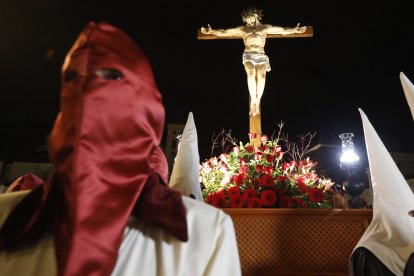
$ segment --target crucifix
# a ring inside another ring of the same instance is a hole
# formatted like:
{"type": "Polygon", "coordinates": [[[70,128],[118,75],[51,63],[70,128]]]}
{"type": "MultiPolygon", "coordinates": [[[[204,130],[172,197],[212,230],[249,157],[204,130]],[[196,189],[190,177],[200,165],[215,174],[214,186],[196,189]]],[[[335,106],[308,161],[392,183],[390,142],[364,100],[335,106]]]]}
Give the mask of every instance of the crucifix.
{"type": "Polygon", "coordinates": [[[276,26],[261,23],[262,15],[262,11],[252,7],[250,7],[243,10],[241,14],[242,20],[245,25],[227,29],[212,29],[209,24],[207,28],[203,27],[198,31],[198,40],[215,39],[233,39],[242,38],[244,42],[245,48],[242,56],[242,60],[247,76],[247,81],[250,98],[249,111],[249,133],[257,135],[251,135],[250,143],[256,146],[260,146],[261,126],[260,101],[265,87],[266,73],[271,70],[268,56],[265,53],[264,49],[266,38],[281,38],[304,37],[313,37],[313,30],[312,26],[297,26],[292,28],[276,26]]]}

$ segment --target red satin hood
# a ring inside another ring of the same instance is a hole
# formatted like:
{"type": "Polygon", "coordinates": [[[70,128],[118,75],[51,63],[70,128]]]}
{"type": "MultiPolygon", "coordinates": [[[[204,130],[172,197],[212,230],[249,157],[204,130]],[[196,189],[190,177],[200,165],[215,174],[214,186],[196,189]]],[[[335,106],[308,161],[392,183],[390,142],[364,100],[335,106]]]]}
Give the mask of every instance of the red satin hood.
{"type": "MultiPolygon", "coordinates": [[[[161,96],[156,86],[151,68],[146,57],[134,42],[123,32],[106,23],[90,23],[81,33],[66,57],[62,70],[61,110],[55,122],[50,139],[50,156],[57,168],[57,172],[66,174],[71,181],[106,181],[120,183],[127,181],[135,181],[144,178],[150,166],[148,157],[159,150],[158,146],[161,140],[163,130],[165,113],[162,102],[161,96]],[[119,80],[110,80],[97,76],[96,72],[104,69],[115,69],[123,74],[123,78],[119,80]],[[78,75],[69,81],[64,79],[74,71],[78,75]]],[[[163,164],[157,166],[164,179],[168,170],[166,161],[162,160],[163,164]]]]}
{"type": "Polygon", "coordinates": [[[56,166],[59,183],[64,192],[64,205],[68,212],[60,215],[61,219],[68,223],[60,223],[56,242],[59,271],[67,275],[80,275],[94,271],[95,267],[99,267],[100,275],[109,273],[116,259],[116,253],[122,238],[123,229],[150,176],[156,173],[162,176],[165,182],[168,170],[166,159],[159,146],[162,135],[165,114],[160,93],[156,86],[151,68],[144,54],[130,38],[120,30],[105,23],[90,23],[81,33],[66,57],[62,70],[61,109],[53,128],[50,139],[50,157],[56,166]],[[106,78],[98,74],[109,70],[120,75],[106,78]],[[81,253],[88,252],[88,257],[81,253]]]}
{"type": "Polygon", "coordinates": [[[66,57],[62,70],[61,109],[55,122],[50,139],[50,156],[56,167],[56,172],[52,180],[35,188],[27,197],[18,204],[0,230],[0,250],[12,248],[27,240],[33,240],[53,224],[58,271],[58,275],[110,275],[117,258],[117,254],[128,218],[131,214],[141,221],[161,228],[181,241],[188,240],[186,213],[180,193],[172,190],[166,185],[168,169],[165,156],[159,146],[164,124],[164,111],[161,96],[156,86],[150,66],[142,51],[124,32],[108,24],[91,22],[81,33],[66,57]]]}

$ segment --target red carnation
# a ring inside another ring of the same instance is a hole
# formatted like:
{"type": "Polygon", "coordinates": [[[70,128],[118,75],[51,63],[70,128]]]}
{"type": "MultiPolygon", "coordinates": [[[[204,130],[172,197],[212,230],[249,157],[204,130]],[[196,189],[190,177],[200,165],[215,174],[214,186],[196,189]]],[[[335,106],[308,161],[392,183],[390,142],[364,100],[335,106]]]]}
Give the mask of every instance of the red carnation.
{"type": "Polygon", "coordinates": [[[248,199],[243,196],[241,198],[240,207],[246,207],[249,199],[248,199]]]}
{"type": "Polygon", "coordinates": [[[270,163],[274,161],[274,157],[272,155],[268,154],[266,154],[266,161],[270,163]]]}
{"type": "Polygon", "coordinates": [[[281,184],[283,184],[290,178],[287,176],[278,176],[277,179],[281,184]]]}
{"type": "Polygon", "coordinates": [[[277,196],[275,192],[271,190],[264,190],[261,194],[261,199],[263,203],[264,206],[269,206],[273,205],[276,201],[277,200],[277,196]]]}
{"type": "Polygon", "coordinates": [[[254,156],[255,160],[261,160],[263,155],[263,153],[261,152],[256,152],[254,156]]]}
{"type": "Polygon", "coordinates": [[[278,204],[280,208],[291,208],[293,204],[293,202],[292,198],[286,195],[283,196],[279,199],[278,204]]]}
{"type": "Polygon", "coordinates": [[[255,189],[249,188],[250,189],[246,189],[243,195],[244,198],[248,199],[257,198],[257,193],[255,189]]]}
{"type": "Polygon", "coordinates": [[[205,199],[205,202],[208,204],[213,205],[213,193],[212,195],[211,193],[207,195],[205,199]]]}
{"type": "Polygon", "coordinates": [[[305,208],[307,207],[305,203],[299,198],[294,198],[292,199],[296,202],[295,203],[299,205],[300,207],[305,208]]]}
{"type": "Polygon", "coordinates": [[[263,176],[258,179],[258,182],[263,186],[273,186],[274,184],[274,180],[271,175],[268,174],[264,174],[263,176]]]}
{"type": "Polygon", "coordinates": [[[275,191],[277,195],[279,198],[283,195],[285,194],[286,190],[282,188],[275,188],[275,191]]]}
{"type": "Polygon", "coordinates": [[[305,193],[309,190],[305,183],[305,178],[301,177],[300,176],[297,180],[297,185],[301,193],[305,193]]]}
{"type": "Polygon", "coordinates": [[[242,198],[240,194],[236,194],[231,197],[230,197],[229,201],[231,209],[232,208],[241,208],[242,206],[242,198]]]}
{"type": "Polygon", "coordinates": [[[218,208],[222,208],[226,207],[226,201],[224,196],[224,192],[220,191],[215,193],[214,192],[212,199],[212,205],[218,208]]]}
{"type": "Polygon", "coordinates": [[[247,176],[243,173],[241,173],[234,175],[233,178],[234,183],[240,186],[241,185],[242,185],[246,177],[247,176]]]}
{"type": "Polygon", "coordinates": [[[308,194],[308,197],[311,202],[320,202],[324,199],[324,195],[322,190],[316,187],[312,187],[314,188],[311,188],[308,194]]]}
{"type": "Polygon", "coordinates": [[[273,167],[271,166],[266,167],[264,168],[264,172],[267,174],[271,174],[273,170],[273,167]]]}
{"type": "Polygon", "coordinates": [[[238,186],[233,186],[231,187],[227,190],[227,192],[229,197],[231,198],[235,196],[240,196],[240,190],[238,186]]]}
{"type": "Polygon", "coordinates": [[[263,204],[261,200],[258,198],[250,198],[252,199],[248,199],[247,203],[247,207],[250,208],[261,208],[263,204]]]}

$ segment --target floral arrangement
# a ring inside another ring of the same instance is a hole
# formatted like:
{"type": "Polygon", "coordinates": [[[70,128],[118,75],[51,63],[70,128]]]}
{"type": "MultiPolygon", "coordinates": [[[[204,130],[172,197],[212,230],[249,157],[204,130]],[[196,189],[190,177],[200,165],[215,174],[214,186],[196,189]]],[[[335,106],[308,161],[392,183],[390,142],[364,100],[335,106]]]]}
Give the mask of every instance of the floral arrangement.
{"type": "MultiPolygon", "coordinates": [[[[200,164],[200,181],[205,202],[220,208],[332,208],[333,183],[331,179],[320,176],[315,172],[317,163],[303,156],[313,137],[310,133],[300,136],[301,145],[289,142],[286,135],[281,135],[282,122],[279,126],[279,133],[277,138],[270,139],[265,135],[260,136],[260,146],[255,146],[249,142],[245,143],[239,142],[231,137],[231,132],[223,132],[217,136],[222,138],[222,148],[228,148],[227,152],[222,153],[217,157],[213,157],[200,164]]],[[[250,142],[257,138],[255,134],[249,134],[250,142]]]]}

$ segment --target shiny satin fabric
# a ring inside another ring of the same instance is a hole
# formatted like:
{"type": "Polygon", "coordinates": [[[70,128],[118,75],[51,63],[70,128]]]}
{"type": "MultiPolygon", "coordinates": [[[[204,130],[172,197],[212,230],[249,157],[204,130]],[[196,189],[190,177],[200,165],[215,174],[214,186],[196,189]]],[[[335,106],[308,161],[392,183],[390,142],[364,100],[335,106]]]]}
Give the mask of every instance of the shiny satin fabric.
{"type": "Polygon", "coordinates": [[[50,135],[50,156],[56,167],[57,174],[65,192],[65,206],[74,206],[66,209],[69,213],[60,215],[67,218],[69,224],[58,224],[61,228],[57,246],[59,271],[66,271],[66,275],[77,275],[81,272],[88,274],[104,264],[99,263],[103,260],[112,260],[103,275],[108,275],[115,262],[116,250],[121,242],[122,231],[147,179],[151,166],[148,159],[152,151],[159,145],[162,135],[165,114],[161,98],[153,78],[152,71],[144,54],[128,36],[110,25],[90,23],[81,33],[65,59],[62,69],[61,109],[50,135]],[[125,76],[119,80],[108,80],[96,75],[97,70],[116,69],[125,76]],[[77,78],[65,81],[68,72],[76,72],[77,78]],[[79,252],[91,252],[96,262],[79,252]],[[67,259],[67,264],[59,262],[67,259]],[[69,240],[66,235],[73,236],[69,240]]]}
{"type": "MultiPolygon", "coordinates": [[[[177,238],[185,241],[187,237],[185,210],[182,204],[180,194],[171,190],[165,185],[168,172],[168,166],[165,156],[159,146],[162,137],[165,113],[161,96],[155,83],[151,68],[143,52],[125,33],[109,24],[91,22],[80,34],[67,55],[62,68],[61,110],[56,119],[51,133],[49,155],[56,168],[54,179],[44,185],[43,194],[37,189],[36,203],[43,197],[32,217],[40,217],[46,198],[53,198],[54,214],[57,220],[55,224],[55,242],[59,275],[110,275],[115,264],[118,250],[127,221],[146,184],[155,187],[156,195],[146,194],[147,205],[142,207],[141,214],[158,209],[160,225],[169,231],[168,222],[182,223],[171,231],[177,238]],[[162,218],[162,200],[151,200],[152,197],[165,199],[167,207],[176,206],[176,212],[169,212],[170,219],[162,218]],[[104,70],[121,73],[114,77],[102,75],[104,70]]],[[[28,229],[35,219],[28,219],[28,229]]]]}
{"type": "Polygon", "coordinates": [[[124,228],[135,204],[149,176],[153,170],[165,178],[167,162],[159,147],[163,131],[165,114],[161,96],[156,86],[150,66],[144,54],[125,33],[107,24],[90,23],[79,36],[73,47],[69,52],[62,68],[61,111],[52,130],[50,141],[50,155],[54,163],[61,182],[66,182],[65,191],[66,206],[73,206],[68,214],[69,225],[61,224],[60,234],[57,243],[58,260],[67,260],[67,263],[58,263],[60,271],[66,271],[67,275],[89,275],[98,267],[107,266],[107,269],[99,269],[99,275],[109,275],[116,261],[117,248],[120,244],[124,228]],[[101,70],[116,70],[122,74],[121,79],[105,79],[96,74],[101,70]],[[77,78],[65,82],[68,72],[77,72],[77,78]],[[91,259],[81,252],[93,252],[91,259]],[[65,236],[66,232],[73,237],[70,241],[65,236]],[[60,252],[69,255],[59,257],[60,252]]]}

